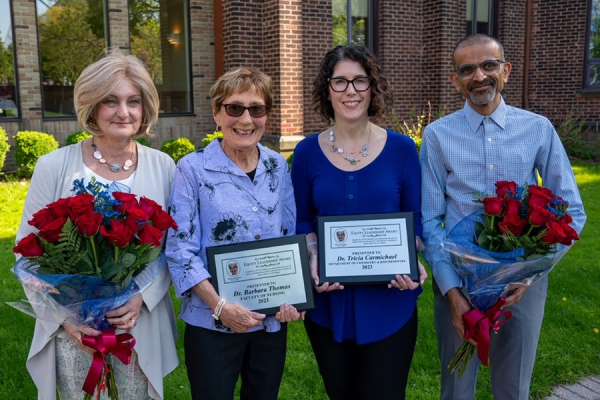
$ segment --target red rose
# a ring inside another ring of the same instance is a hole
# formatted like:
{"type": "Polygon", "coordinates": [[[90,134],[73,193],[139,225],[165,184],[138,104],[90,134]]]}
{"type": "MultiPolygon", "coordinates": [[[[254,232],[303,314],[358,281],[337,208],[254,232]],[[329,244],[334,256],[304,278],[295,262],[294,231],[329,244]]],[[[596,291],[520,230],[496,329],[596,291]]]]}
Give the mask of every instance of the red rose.
{"type": "Polygon", "coordinates": [[[148,218],[152,218],[157,210],[162,208],[159,204],[152,200],[146,197],[141,197],[139,203],[139,207],[150,217],[148,218]]]}
{"type": "Polygon", "coordinates": [[[85,214],[90,214],[94,212],[94,196],[90,194],[81,194],[69,198],[67,203],[69,207],[70,215],[71,220],[75,221],[79,217],[85,214]]]}
{"type": "Polygon", "coordinates": [[[124,247],[128,245],[132,240],[134,236],[135,231],[128,226],[125,221],[121,220],[110,220],[110,230],[109,232],[103,224],[100,228],[101,235],[105,236],[109,242],[115,246],[120,247],[124,247]]]}
{"type": "Polygon", "coordinates": [[[570,214],[566,214],[561,217],[563,218],[560,218],[560,222],[562,223],[566,223],[568,224],[572,222],[573,220],[570,214]]]}
{"type": "Polygon", "coordinates": [[[488,197],[483,199],[484,209],[487,214],[492,215],[497,215],[501,214],[502,211],[503,199],[499,197],[488,197]]]}
{"type": "Polygon", "coordinates": [[[136,231],[140,229],[142,225],[149,221],[149,217],[140,207],[134,207],[136,208],[131,208],[127,211],[126,216],[126,222],[130,228],[136,231]]]}
{"type": "Polygon", "coordinates": [[[122,204],[114,207],[116,211],[123,212],[128,211],[133,208],[138,208],[139,206],[138,202],[135,195],[127,193],[121,192],[113,192],[112,194],[115,200],[116,200],[122,204]]]}
{"type": "Polygon", "coordinates": [[[511,181],[500,181],[495,184],[496,188],[496,193],[498,197],[504,197],[508,194],[514,196],[518,187],[516,183],[511,181]]]}
{"type": "Polygon", "coordinates": [[[519,215],[520,210],[522,205],[520,201],[515,199],[509,198],[504,198],[505,215],[519,215]]]}
{"type": "Polygon", "coordinates": [[[66,217],[70,216],[69,212],[69,208],[68,204],[69,198],[61,198],[47,205],[47,207],[51,213],[55,218],[66,217]]]}
{"type": "Polygon", "coordinates": [[[509,214],[511,215],[506,215],[502,221],[498,223],[499,230],[502,234],[506,234],[508,230],[515,236],[520,236],[524,229],[527,224],[527,220],[521,218],[515,214],[509,214]]]}
{"type": "Polygon", "coordinates": [[[60,238],[60,234],[62,233],[62,229],[65,223],[66,223],[67,217],[63,216],[51,222],[41,229],[38,235],[50,243],[57,244],[60,238]]]}
{"type": "Polygon", "coordinates": [[[55,217],[53,216],[48,208],[44,208],[33,214],[33,218],[27,222],[39,230],[40,230],[49,223],[55,220],[55,217]]]}
{"type": "Polygon", "coordinates": [[[25,257],[38,257],[43,255],[44,251],[39,242],[37,235],[34,233],[30,233],[30,234],[21,239],[18,243],[13,249],[14,254],[20,254],[25,257]]]}
{"type": "Polygon", "coordinates": [[[548,189],[535,185],[529,185],[528,192],[527,205],[529,208],[538,207],[544,208],[551,202],[552,196],[552,192],[548,189]]]}
{"type": "Polygon", "coordinates": [[[80,234],[86,237],[91,237],[98,233],[100,226],[102,222],[102,215],[97,213],[85,213],[77,218],[75,221],[79,234],[80,234]]]}
{"type": "Polygon", "coordinates": [[[551,221],[546,223],[547,230],[545,234],[541,239],[544,242],[550,244],[556,244],[566,240],[566,235],[563,226],[557,222],[551,221]]]}
{"type": "Polygon", "coordinates": [[[138,233],[138,239],[136,243],[141,245],[146,244],[150,244],[155,247],[159,247],[161,244],[161,239],[163,235],[162,231],[150,225],[147,224],[142,226],[141,230],[138,233]]]}
{"type": "Polygon", "coordinates": [[[580,240],[580,238],[578,234],[569,224],[564,217],[559,222],[563,229],[565,236],[565,237],[560,243],[564,245],[570,246],[572,244],[573,240],[580,240]]]}
{"type": "Polygon", "coordinates": [[[178,228],[177,224],[169,214],[160,208],[156,212],[152,220],[152,225],[156,228],[162,231],[165,231],[170,228],[177,230],[178,228]]]}
{"type": "Polygon", "coordinates": [[[555,215],[551,212],[545,208],[537,207],[537,206],[530,209],[529,220],[532,225],[539,226],[544,226],[547,222],[555,220],[555,215]]]}

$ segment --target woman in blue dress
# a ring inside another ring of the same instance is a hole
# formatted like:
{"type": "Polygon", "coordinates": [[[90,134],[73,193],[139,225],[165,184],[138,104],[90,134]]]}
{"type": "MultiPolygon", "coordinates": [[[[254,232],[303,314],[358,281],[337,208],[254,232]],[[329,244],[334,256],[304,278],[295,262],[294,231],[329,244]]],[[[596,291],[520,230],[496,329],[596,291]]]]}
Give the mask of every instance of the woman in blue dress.
{"type": "Polygon", "coordinates": [[[336,282],[320,282],[318,274],[317,217],[376,213],[413,212],[418,247],[422,246],[419,238],[422,233],[420,205],[420,170],[416,146],[409,137],[376,126],[390,108],[393,100],[387,82],[374,56],[363,46],[339,46],[327,53],[321,63],[312,94],[312,106],[330,128],[305,139],[296,147],[293,161],[292,174],[297,210],[297,233],[307,235],[312,277],[316,293],[316,309],[306,313],[305,325],[329,398],[334,399],[403,399],[417,336],[417,298],[427,274],[419,263],[419,282],[414,282],[408,277],[399,275],[387,284],[342,285],[336,282]]]}

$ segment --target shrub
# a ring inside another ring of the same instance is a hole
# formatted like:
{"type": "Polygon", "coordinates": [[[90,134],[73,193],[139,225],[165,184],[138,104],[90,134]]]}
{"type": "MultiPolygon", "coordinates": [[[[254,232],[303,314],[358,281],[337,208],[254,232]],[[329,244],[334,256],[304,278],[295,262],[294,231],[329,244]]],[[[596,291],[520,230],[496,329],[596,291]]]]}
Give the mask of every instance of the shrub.
{"type": "Polygon", "coordinates": [[[583,159],[594,159],[594,152],[583,138],[583,129],[585,125],[585,121],[583,119],[583,109],[573,106],[569,113],[558,127],[557,132],[568,155],[571,156],[583,159]]]}
{"type": "Polygon", "coordinates": [[[292,152],[287,158],[286,160],[289,166],[290,171],[292,166],[293,161],[294,153],[292,152]]]}
{"type": "Polygon", "coordinates": [[[409,118],[401,123],[399,119],[395,113],[391,115],[389,119],[393,129],[398,132],[410,137],[414,141],[418,151],[420,151],[422,140],[423,131],[426,126],[434,120],[442,118],[446,112],[446,107],[440,105],[437,112],[432,113],[432,107],[430,102],[428,102],[428,112],[426,115],[424,109],[420,115],[417,115],[416,109],[413,107],[409,113],[409,118]],[[427,118],[427,122],[425,124],[425,118],[427,118]]]}
{"type": "Polygon", "coordinates": [[[216,139],[221,138],[223,138],[223,136],[222,132],[218,131],[216,131],[211,134],[207,134],[207,136],[206,137],[202,139],[202,146],[203,148],[207,147],[209,143],[216,139]]]}
{"type": "Polygon", "coordinates": [[[84,131],[80,131],[72,134],[67,137],[66,140],[65,144],[66,146],[78,143],[92,137],[93,136],[89,133],[84,131]]]}
{"type": "Polygon", "coordinates": [[[6,155],[10,149],[10,145],[8,143],[8,136],[5,130],[1,127],[0,128],[0,171],[3,169],[6,157],[6,155]]]}
{"type": "Polygon", "coordinates": [[[18,166],[17,175],[22,178],[28,178],[32,175],[35,165],[40,157],[51,152],[59,148],[59,144],[52,135],[44,133],[32,131],[20,131],[14,137],[16,144],[15,159],[18,166]]]}
{"type": "Polygon", "coordinates": [[[161,147],[160,150],[169,155],[176,163],[184,156],[196,150],[195,146],[189,139],[185,138],[178,138],[174,139],[171,139],[164,142],[161,147]]]}
{"type": "Polygon", "coordinates": [[[147,138],[143,137],[139,137],[135,139],[134,140],[143,145],[147,147],[151,147],[151,144],[147,138]]]}

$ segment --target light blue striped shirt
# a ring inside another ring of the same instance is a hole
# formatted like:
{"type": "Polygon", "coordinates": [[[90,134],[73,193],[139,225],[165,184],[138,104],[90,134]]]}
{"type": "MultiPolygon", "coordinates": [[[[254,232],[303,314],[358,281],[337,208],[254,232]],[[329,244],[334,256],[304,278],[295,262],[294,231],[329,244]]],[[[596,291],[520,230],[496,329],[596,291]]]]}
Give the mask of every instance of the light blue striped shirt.
{"type": "Polygon", "coordinates": [[[537,172],[541,177],[543,185],[569,202],[569,212],[573,218],[572,226],[578,233],[582,229],[586,219],[581,198],[568,157],[557,133],[548,118],[507,105],[503,99],[497,109],[489,116],[480,115],[466,103],[463,109],[434,122],[426,127],[421,148],[420,159],[422,174],[422,212],[426,257],[442,294],[455,287],[460,287],[460,279],[451,264],[449,256],[439,245],[458,222],[481,206],[473,201],[473,194],[477,192],[494,195],[496,181],[513,181],[520,185],[537,183],[537,172]]]}

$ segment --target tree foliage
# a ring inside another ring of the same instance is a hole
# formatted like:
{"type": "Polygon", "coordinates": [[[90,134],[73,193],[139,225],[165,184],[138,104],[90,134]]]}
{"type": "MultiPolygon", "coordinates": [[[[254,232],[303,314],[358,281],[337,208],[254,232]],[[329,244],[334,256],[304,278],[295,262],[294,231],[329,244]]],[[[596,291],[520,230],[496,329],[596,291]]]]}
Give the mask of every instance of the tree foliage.
{"type": "Polygon", "coordinates": [[[136,27],[135,32],[132,30],[131,41],[131,50],[132,54],[139,58],[145,65],[152,78],[154,83],[158,85],[162,83],[162,61],[160,41],[160,26],[158,20],[149,19],[136,27]]]}
{"type": "Polygon", "coordinates": [[[57,84],[68,85],[73,85],[84,67],[96,61],[105,48],[104,27],[103,29],[104,20],[102,7],[98,8],[99,1],[91,0],[63,0],[58,1],[39,17],[39,27],[42,67],[44,78],[49,77],[57,84]]]}
{"type": "Polygon", "coordinates": [[[0,86],[11,86],[15,84],[14,70],[14,66],[13,45],[11,44],[5,45],[0,34],[0,86]]]}

